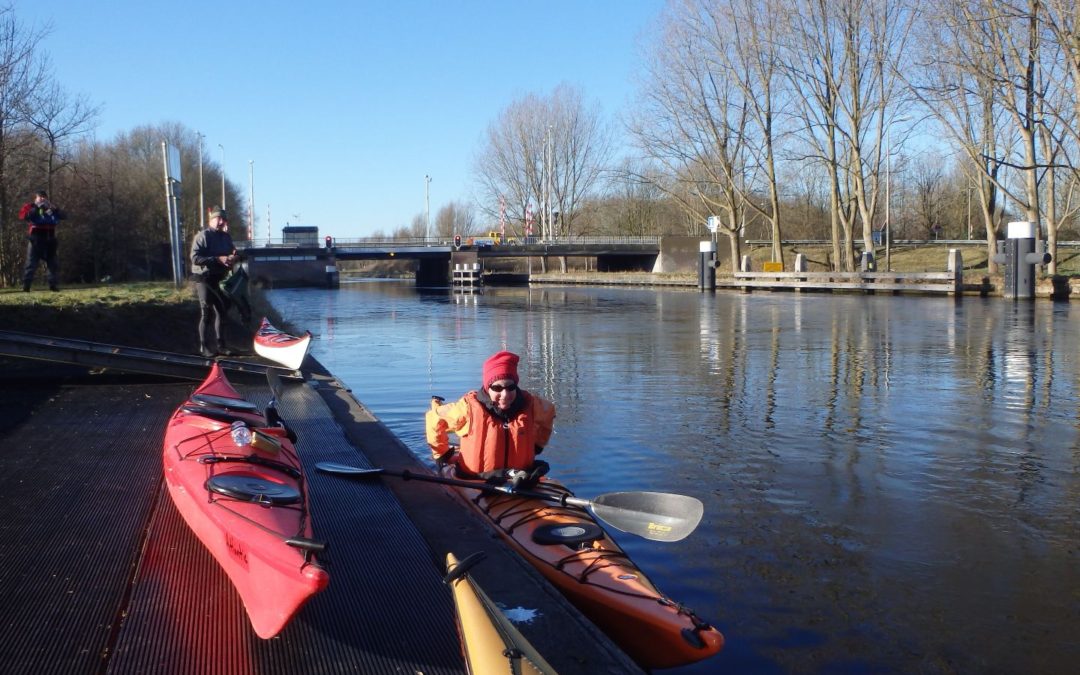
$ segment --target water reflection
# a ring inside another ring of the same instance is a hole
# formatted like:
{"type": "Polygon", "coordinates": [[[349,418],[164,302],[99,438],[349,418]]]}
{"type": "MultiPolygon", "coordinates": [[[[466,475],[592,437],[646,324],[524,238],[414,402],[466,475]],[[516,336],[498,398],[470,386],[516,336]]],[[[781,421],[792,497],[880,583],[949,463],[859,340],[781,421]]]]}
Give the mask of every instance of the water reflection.
{"type": "Polygon", "coordinates": [[[666,592],[716,622],[730,637],[721,657],[678,672],[1064,672],[1080,654],[1070,635],[1080,617],[1077,500],[1080,496],[1077,379],[1078,318],[1069,306],[994,300],[768,294],[699,294],[695,291],[574,288],[490,289],[466,299],[447,293],[417,293],[409,283],[358,283],[337,291],[275,290],[271,299],[290,321],[319,333],[313,353],[420,456],[425,456],[421,416],[430,395],[456,396],[478,385],[480,362],[494,350],[508,348],[522,353],[523,384],[554,400],[559,409],[554,440],[545,455],[558,475],[585,497],[613,490],[663,490],[695,495],[706,502],[706,518],[692,538],[666,546],[621,535],[620,541],[666,592]]]}

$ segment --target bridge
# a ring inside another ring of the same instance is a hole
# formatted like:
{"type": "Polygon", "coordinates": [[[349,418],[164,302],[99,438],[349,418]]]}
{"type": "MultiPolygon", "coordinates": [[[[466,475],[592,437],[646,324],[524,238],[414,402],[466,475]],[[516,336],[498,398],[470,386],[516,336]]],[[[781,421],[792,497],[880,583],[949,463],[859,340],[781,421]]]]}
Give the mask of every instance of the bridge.
{"type": "Polygon", "coordinates": [[[686,236],[596,237],[579,236],[562,240],[536,241],[503,244],[477,243],[454,246],[452,241],[438,238],[400,239],[332,239],[330,246],[270,240],[257,245],[250,242],[238,242],[238,247],[247,260],[249,277],[267,286],[322,286],[337,284],[337,262],[344,260],[415,260],[416,283],[422,286],[449,286],[453,265],[480,263],[489,258],[572,257],[595,257],[597,271],[626,271],[673,272],[696,269],[700,238],[686,236]]]}

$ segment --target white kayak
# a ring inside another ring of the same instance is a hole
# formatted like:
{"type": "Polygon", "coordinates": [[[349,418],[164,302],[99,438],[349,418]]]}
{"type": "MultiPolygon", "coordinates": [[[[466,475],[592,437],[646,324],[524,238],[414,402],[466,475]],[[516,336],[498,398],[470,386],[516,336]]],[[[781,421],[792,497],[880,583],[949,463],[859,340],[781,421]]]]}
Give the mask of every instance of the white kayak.
{"type": "Polygon", "coordinates": [[[292,370],[299,369],[309,351],[312,335],[308,330],[300,337],[289,334],[276,328],[264,317],[254,337],[254,349],[256,353],[281,365],[292,370]]]}

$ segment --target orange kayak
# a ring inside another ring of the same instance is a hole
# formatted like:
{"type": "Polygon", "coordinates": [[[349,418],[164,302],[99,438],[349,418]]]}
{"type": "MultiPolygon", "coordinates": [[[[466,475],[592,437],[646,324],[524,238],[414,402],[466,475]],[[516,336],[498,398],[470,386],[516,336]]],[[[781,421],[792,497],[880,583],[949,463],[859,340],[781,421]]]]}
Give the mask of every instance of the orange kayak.
{"type": "Polygon", "coordinates": [[[163,453],[164,475],[170,496],[187,524],[222,567],[241,597],[255,633],[264,640],[278,634],[310,597],[327,586],[329,577],[315,558],[326,546],[312,539],[312,527],[304,477],[298,455],[283,426],[268,426],[265,415],[238,394],[216,362],[206,380],[174,413],[166,429],[163,453]]]}
{"type": "MultiPolygon", "coordinates": [[[[537,569],[579,609],[645,669],[677,667],[703,660],[718,653],[724,645],[723,635],[691,610],[672,600],[659,591],[584,507],[558,504],[563,496],[571,497],[573,493],[555,481],[544,479],[529,493],[544,495],[544,499],[461,489],[461,493],[480,515],[491,523],[513,549],[537,569]]],[[[444,468],[444,476],[453,476],[452,470],[444,468]]]]}

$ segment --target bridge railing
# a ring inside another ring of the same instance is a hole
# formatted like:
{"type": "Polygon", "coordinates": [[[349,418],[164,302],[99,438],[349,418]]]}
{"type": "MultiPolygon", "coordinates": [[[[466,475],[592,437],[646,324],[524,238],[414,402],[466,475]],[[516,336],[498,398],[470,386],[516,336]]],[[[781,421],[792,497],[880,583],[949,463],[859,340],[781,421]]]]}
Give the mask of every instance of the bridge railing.
{"type": "MultiPolygon", "coordinates": [[[[542,239],[538,237],[530,237],[527,242],[516,237],[508,237],[506,242],[498,245],[508,247],[526,244],[530,245],[579,244],[583,245],[598,244],[659,244],[660,236],[650,235],[648,236],[576,236],[542,239]]],[[[379,238],[370,237],[352,238],[335,238],[331,240],[335,247],[364,248],[422,247],[453,247],[453,237],[379,238]]],[[[271,238],[252,241],[236,241],[237,249],[254,248],[307,248],[324,246],[322,241],[302,243],[271,238]]],[[[487,239],[478,235],[462,236],[463,246],[473,237],[487,239]]]]}

